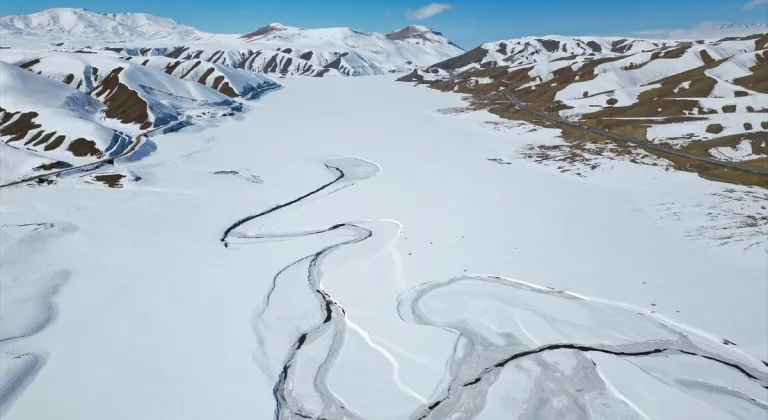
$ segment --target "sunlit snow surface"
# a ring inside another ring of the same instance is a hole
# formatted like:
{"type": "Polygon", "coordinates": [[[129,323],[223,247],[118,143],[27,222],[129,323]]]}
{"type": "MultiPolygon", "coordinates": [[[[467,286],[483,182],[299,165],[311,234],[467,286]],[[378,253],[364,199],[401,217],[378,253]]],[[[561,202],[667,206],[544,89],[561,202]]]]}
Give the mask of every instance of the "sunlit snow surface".
{"type": "Polygon", "coordinates": [[[557,131],[524,125],[487,125],[498,120],[483,111],[449,116],[437,110],[462,105],[458,96],[393,82],[392,76],[351,79],[285,78],[285,87],[250,105],[242,118],[201,124],[151,139],[157,148],[142,159],[118,163],[118,169],[141,178],[115,189],[85,184],[79,174],[50,185],[0,190],[0,299],[0,399],[5,419],[301,419],[496,419],[500,418],[643,419],[752,419],[766,416],[768,314],[764,234],[751,235],[757,246],[719,242],[698,231],[714,223],[708,214],[748,212],[744,198],[764,191],[710,182],[689,174],[617,160],[581,178],[521,158],[520,153],[529,144],[558,144],[557,131]]]}

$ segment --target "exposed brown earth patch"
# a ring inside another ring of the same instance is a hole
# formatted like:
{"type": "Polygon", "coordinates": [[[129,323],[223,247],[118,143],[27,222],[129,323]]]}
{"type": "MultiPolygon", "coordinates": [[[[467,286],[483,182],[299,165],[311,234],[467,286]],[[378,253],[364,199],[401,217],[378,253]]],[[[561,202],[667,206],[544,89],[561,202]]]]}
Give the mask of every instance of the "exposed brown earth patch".
{"type": "Polygon", "coordinates": [[[206,85],[207,79],[214,71],[215,70],[214,67],[209,67],[198,80],[198,83],[205,85],[206,85]]]}
{"type": "Polygon", "coordinates": [[[224,80],[224,76],[222,75],[215,77],[211,87],[216,90],[218,90],[220,85],[224,80]]]}
{"type": "Polygon", "coordinates": [[[103,153],[96,146],[96,142],[82,138],[77,138],[70,143],[67,149],[69,151],[76,157],[95,157],[99,158],[103,156],[103,153]]]}
{"type": "Polygon", "coordinates": [[[235,90],[230,86],[228,82],[223,82],[218,90],[218,91],[229,97],[234,98],[238,97],[239,96],[235,90]]]}
{"type": "Polygon", "coordinates": [[[652,60],[657,58],[666,59],[674,59],[682,57],[687,50],[691,47],[691,43],[685,43],[676,47],[655,52],[652,55],[652,60]]]}
{"type": "Polygon", "coordinates": [[[268,34],[281,31],[285,29],[275,25],[270,24],[259,28],[255,31],[246,34],[239,37],[242,39],[251,39],[257,37],[263,36],[268,34]]]}
{"type": "Polygon", "coordinates": [[[723,113],[735,113],[737,108],[736,105],[725,105],[727,106],[723,106],[722,109],[723,113]]]}
{"type": "Polygon", "coordinates": [[[757,39],[756,37],[755,42],[755,48],[756,50],[760,50],[765,49],[768,44],[768,33],[764,34],[759,34],[757,39]]]}
{"type": "Polygon", "coordinates": [[[73,74],[69,74],[63,79],[63,83],[67,84],[67,85],[71,84],[74,80],[75,76],[73,74]]]}
{"type": "Polygon", "coordinates": [[[705,131],[712,134],[717,134],[721,133],[724,129],[724,127],[720,124],[711,124],[709,125],[708,125],[705,131]]]}
{"type": "MultiPolygon", "coordinates": [[[[34,147],[38,147],[49,143],[55,134],[55,132],[54,132],[42,137],[37,141],[32,143],[33,148],[34,147]]],[[[28,145],[31,140],[31,139],[30,139],[27,143],[28,145]]]]}
{"type": "Polygon", "coordinates": [[[33,171],[49,171],[67,168],[73,166],[66,162],[60,161],[56,161],[37,166],[37,167],[33,168],[33,171]]]}
{"type": "Polygon", "coordinates": [[[699,51],[699,55],[702,61],[705,65],[710,64],[716,61],[711,56],[706,50],[703,49],[699,51]]]}
{"type": "MultiPolygon", "coordinates": [[[[25,146],[27,146],[34,142],[34,144],[45,144],[51,140],[57,133],[54,131],[55,132],[44,133],[41,137],[35,136],[34,136],[25,142],[25,146]],[[36,141],[35,142],[36,139],[40,139],[36,141]]],[[[43,133],[42,129],[39,133],[43,133]]]]}
{"type": "Polygon", "coordinates": [[[20,68],[24,69],[28,69],[41,62],[39,58],[38,59],[34,59],[23,63],[18,65],[20,68]]]}
{"type": "Polygon", "coordinates": [[[40,128],[40,124],[36,124],[34,120],[39,114],[35,112],[30,112],[22,113],[12,121],[10,120],[19,112],[11,113],[0,107],[0,110],[3,114],[2,122],[0,122],[0,136],[11,136],[6,142],[8,143],[24,139],[28,135],[29,131],[40,128]]]}
{"type": "Polygon", "coordinates": [[[541,39],[537,39],[537,40],[547,52],[553,53],[558,51],[560,46],[560,41],[555,40],[541,39]]]}
{"type": "Polygon", "coordinates": [[[616,40],[611,43],[611,52],[622,54],[626,53],[630,48],[631,50],[631,43],[627,43],[628,39],[619,39],[621,40],[616,40]]]}
{"type": "Polygon", "coordinates": [[[149,121],[148,110],[148,104],[135,92],[120,82],[119,75],[124,69],[121,67],[115,69],[94,89],[93,96],[100,98],[106,106],[105,115],[109,118],[115,118],[124,123],[133,124],[139,124],[142,130],[150,128],[153,124],[149,121]]]}
{"type": "Polygon", "coordinates": [[[47,144],[44,148],[45,151],[49,151],[54,150],[61,146],[65,140],[65,136],[63,135],[58,135],[54,140],[47,144]]]}
{"type": "Polygon", "coordinates": [[[182,62],[183,61],[175,61],[175,62],[167,64],[165,68],[163,69],[166,74],[172,75],[173,73],[178,67],[182,62]]]}
{"type": "Polygon", "coordinates": [[[445,70],[451,70],[461,68],[471,64],[478,64],[488,55],[488,51],[480,47],[476,48],[458,56],[432,65],[431,67],[437,68],[445,70]]]}
{"type": "Polygon", "coordinates": [[[768,93],[768,50],[765,50],[756,54],[757,63],[749,69],[753,74],[734,79],[733,83],[745,88],[762,93],[768,93]]]}
{"type": "Polygon", "coordinates": [[[176,59],[180,58],[183,53],[189,49],[189,47],[185,47],[181,46],[183,47],[177,47],[172,51],[168,54],[167,53],[166,57],[176,59]]]}
{"type": "Polygon", "coordinates": [[[42,130],[38,130],[27,142],[27,144],[34,142],[40,138],[44,133],[44,131],[42,130]]]}
{"type": "Polygon", "coordinates": [[[736,98],[737,97],[744,97],[749,96],[749,93],[745,91],[738,90],[734,92],[736,98]]]}
{"type": "Polygon", "coordinates": [[[181,79],[185,79],[191,72],[199,66],[201,62],[200,61],[196,61],[188,70],[182,73],[181,78],[181,79]]]}
{"type": "Polygon", "coordinates": [[[743,128],[748,131],[753,129],[752,123],[746,122],[743,124],[743,128]]]}
{"type": "Polygon", "coordinates": [[[101,174],[99,175],[95,175],[93,178],[95,181],[104,183],[106,185],[111,188],[122,188],[121,180],[126,176],[122,174],[101,174]]]}

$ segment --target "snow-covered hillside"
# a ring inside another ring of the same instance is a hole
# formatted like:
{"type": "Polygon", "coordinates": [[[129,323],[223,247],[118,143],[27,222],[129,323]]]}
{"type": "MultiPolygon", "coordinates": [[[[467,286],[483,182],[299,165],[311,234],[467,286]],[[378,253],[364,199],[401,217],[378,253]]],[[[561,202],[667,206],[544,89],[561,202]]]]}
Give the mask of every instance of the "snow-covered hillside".
{"type": "MultiPolygon", "coordinates": [[[[474,94],[479,102],[494,103],[486,96],[498,94],[499,89],[504,89],[520,100],[546,112],[603,129],[612,130],[636,138],[666,145],[704,156],[722,156],[721,147],[751,147],[751,153],[738,153],[743,160],[761,168],[768,148],[768,117],[768,32],[741,37],[693,41],[561,36],[530,37],[487,43],[454,58],[435,64],[425,71],[417,71],[401,79],[431,84],[441,89],[474,94]]],[[[509,111],[499,107],[499,114],[509,111]]]]}
{"type": "Polygon", "coordinates": [[[48,38],[54,41],[61,40],[82,39],[103,42],[116,42],[125,41],[134,42],[159,40],[170,42],[194,41],[207,38],[211,35],[191,27],[179,24],[172,19],[159,17],[144,13],[112,13],[108,14],[92,12],[85,9],[65,8],[56,8],[28,15],[13,15],[0,17],[0,38],[8,38],[18,36],[48,38]]]}
{"type": "MultiPolygon", "coordinates": [[[[8,145],[17,148],[36,152],[54,160],[80,162],[121,153],[127,145],[128,136],[115,130],[105,127],[99,120],[100,114],[104,112],[104,105],[97,100],[67,85],[46,78],[20,68],[0,61],[0,138],[8,145]]],[[[2,175],[6,180],[16,174],[7,172],[2,175]]],[[[20,154],[13,159],[28,160],[20,154]]]]}
{"type": "Polygon", "coordinates": [[[768,319],[764,223],[765,190],[706,181],[687,173],[615,160],[582,178],[524,160],[525,145],[562,146],[560,130],[504,120],[482,110],[451,116],[442,111],[464,105],[460,96],[394,82],[394,76],[349,78],[285,78],[285,88],[246,104],[242,118],[221,120],[162,136],[151,154],[86,173],[61,176],[54,185],[36,188],[25,185],[0,189],[0,398],[3,420],[49,419],[108,420],[164,419],[493,420],[499,419],[704,420],[764,419],[768,413],[768,319]]]}
{"type": "MultiPolygon", "coordinates": [[[[192,62],[187,68],[188,72],[172,74],[163,70],[169,65],[181,66],[180,61],[162,63],[162,67],[154,68],[115,57],[96,54],[51,53],[43,57],[16,63],[22,68],[70,85],[89,94],[106,105],[105,114],[107,118],[114,118],[125,124],[137,124],[141,130],[160,126],[179,119],[190,113],[201,112],[227,112],[236,104],[230,97],[208,86],[209,80],[201,78],[205,71],[196,78],[185,79],[196,66],[192,62]]],[[[250,76],[255,85],[269,80],[262,76],[246,74],[239,75],[234,69],[226,69],[230,78],[226,81],[221,71],[212,79],[211,84],[220,76],[219,83],[215,85],[230,94],[234,92],[228,83],[243,88],[250,76]]],[[[213,74],[215,67],[205,66],[212,69],[209,74],[213,74]]]]}
{"type": "Polygon", "coordinates": [[[665,31],[649,31],[659,33],[666,33],[669,38],[688,40],[698,40],[702,39],[713,40],[717,40],[729,37],[742,37],[762,33],[768,33],[768,24],[762,23],[746,24],[718,23],[706,22],[689,29],[665,31]]]}
{"type": "Polygon", "coordinates": [[[119,156],[129,148],[139,145],[139,133],[160,128],[190,124],[194,121],[231,116],[243,107],[237,100],[257,99],[266,92],[278,88],[279,84],[260,74],[195,60],[189,61],[159,57],[142,58],[138,60],[107,54],[83,54],[55,52],[38,53],[0,56],[14,63],[2,62],[2,93],[0,97],[0,140],[11,148],[5,148],[3,181],[11,181],[32,175],[36,171],[60,169],[119,156]],[[10,161],[16,159],[26,162],[41,161],[40,168],[10,161]]]}
{"type": "Polygon", "coordinates": [[[22,16],[8,16],[0,18],[0,34],[4,45],[14,48],[37,48],[92,52],[109,51],[128,56],[152,56],[163,55],[172,58],[197,59],[256,72],[291,74],[314,76],[341,74],[349,76],[378,75],[394,72],[403,72],[425,67],[464,52],[441,34],[423,26],[409,26],[386,35],[343,27],[337,28],[303,29],[276,24],[270,24],[246,34],[209,34],[178,24],[170,19],[143,14],[101,14],[79,9],[51,9],[37,14],[22,16]]]}

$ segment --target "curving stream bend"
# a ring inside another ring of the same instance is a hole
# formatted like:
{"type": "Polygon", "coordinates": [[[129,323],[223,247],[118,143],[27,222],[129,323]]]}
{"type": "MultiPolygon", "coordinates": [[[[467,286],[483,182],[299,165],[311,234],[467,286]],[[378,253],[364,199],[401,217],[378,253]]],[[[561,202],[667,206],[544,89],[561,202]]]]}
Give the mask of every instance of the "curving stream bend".
{"type": "MultiPolygon", "coordinates": [[[[650,418],[611,383],[601,368],[603,357],[620,358],[667,386],[704,402],[706,394],[728,399],[728,404],[717,405],[716,409],[738,408],[733,414],[768,414],[768,401],[757,389],[768,389],[768,369],[744,353],[655,315],[618,303],[599,300],[496,276],[466,276],[416,287],[402,295],[396,308],[402,321],[440,328],[457,337],[447,376],[434,398],[410,414],[408,419],[475,419],[486,409],[492,387],[506,371],[528,378],[531,393],[521,399],[519,419],[555,418],[566,413],[570,418],[650,418]],[[749,392],[693,377],[676,377],[671,373],[646,366],[641,361],[687,363],[684,358],[693,358],[729,369],[748,382],[749,392]],[[563,357],[573,364],[568,370],[562,366],[563,357]],[[565,402],[560,408],[550,403],[554,399],[565,402]],[[487,327],[493,319],[493,332],[487,327]]],[[[362,419],[366,418],[345,405],[328,386],[328,377],[346,340],[347,325],[345,309],[322,288],[323,261],[338,249],[363,242],[375,235],[372,229],[350,222],[310,231],[261,233],[258,225],[247,233],[240,228],[290,206],[303,204],[349,187],[380,172],[378,165],[355,157],[329,160],[325,164],[335,179],[293,200],[239,220],[228,227],[220,239],[224,246],[273,240],[330,236],[332,243],[283,267],[275,276],[259,310],[253,316],[252,327],[258,341],[257,362],[265,373],[274,377],[275,419],[362,419]]]]}

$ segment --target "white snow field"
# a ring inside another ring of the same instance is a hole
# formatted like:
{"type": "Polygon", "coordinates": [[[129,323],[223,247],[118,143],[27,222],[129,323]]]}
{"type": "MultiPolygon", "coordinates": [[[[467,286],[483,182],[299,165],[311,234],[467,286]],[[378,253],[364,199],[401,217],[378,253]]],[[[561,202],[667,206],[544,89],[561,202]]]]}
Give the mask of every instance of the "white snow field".
{"type": "Polygon", "coordinates": [[[65,176],[48,186],[19,186],[0,190],[0,401],[3,419],[111,420],[162,419],[587,419],[760,419],[768,415],[768,287],[765,231],[759,224],[739,223],[741,214],[764,214],[765,190],[709,182],[691,174],[617,160],[581,178],[520,157],[529,144],[559,144],[558,131],[521,124],[488,126],[503,121],[483,111],[450,116],[437,110],[462,106],[461,96],[396,82],[393,76],[359,78],[285,78],[280,89],[244,106],[241,116],[205,122],[153,139],[158,149],[144,158],[118,161],[110,172],[135,174],[118,189],[90,182],[96,173],[65,176]]]}

